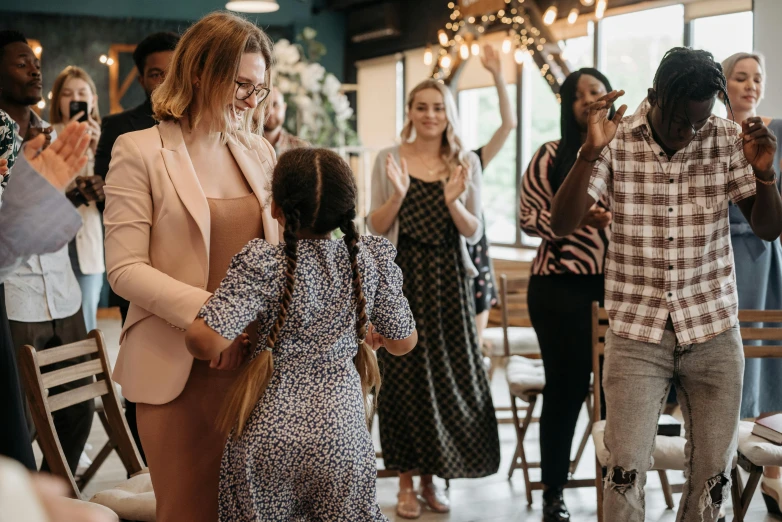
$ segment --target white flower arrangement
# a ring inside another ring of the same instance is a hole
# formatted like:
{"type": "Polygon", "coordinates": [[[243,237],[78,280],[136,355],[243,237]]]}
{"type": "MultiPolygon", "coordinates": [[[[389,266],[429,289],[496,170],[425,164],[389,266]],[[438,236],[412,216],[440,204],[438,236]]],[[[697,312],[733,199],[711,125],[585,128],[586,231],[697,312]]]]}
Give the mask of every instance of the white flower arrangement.
{"type": "Polygon", "coordinates": [[[350,123],[354,116],[354,112],[346,95],[341,92],[342,84],[333,74],[327,72],[318,61],[326,52],[325,46],[315,40],[317,33],[313,28],[305,28],[298,39],[302,44],[294,44],[283,38],[274,44],[275,65],[272,71],[272,83],[283,95],[288,107],[285,126],[288,131],[316,146],[333,147],[358,144],[357,136],[350,123]]]}

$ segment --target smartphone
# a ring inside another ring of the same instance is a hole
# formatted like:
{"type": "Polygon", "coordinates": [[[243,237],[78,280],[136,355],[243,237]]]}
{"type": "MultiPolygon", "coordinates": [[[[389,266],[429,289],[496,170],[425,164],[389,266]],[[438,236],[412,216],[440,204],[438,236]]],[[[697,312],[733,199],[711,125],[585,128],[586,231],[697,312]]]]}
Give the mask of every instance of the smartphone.
{"type": "Polygon", "coordinates": [[[69,105],[71,118],[72,117],[80,112],[83,112],[82,116],[77,120],[80,122],[84,122],[88,121],[88,105],[86,101],[71,101],[69,105]]]}

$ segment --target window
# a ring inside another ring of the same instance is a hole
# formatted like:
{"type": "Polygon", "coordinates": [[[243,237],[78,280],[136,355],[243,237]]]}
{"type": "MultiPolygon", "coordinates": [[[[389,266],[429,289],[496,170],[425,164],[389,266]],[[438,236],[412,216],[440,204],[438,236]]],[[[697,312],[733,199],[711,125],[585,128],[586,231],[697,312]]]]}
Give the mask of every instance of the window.
{"type": "MultiPolygon", "coordinates": [[[[692,46],[697,49],[707,50],[713,54],[716,61],[720,62],[737,52],[751,52],[753,48],[753,15],[751,11],[696,19],[691,22],[692,32],[692,46]]],[[[714,113],[722,117],[728,117],[726,106],[721,103],[715,103],[714,113]]]]}
{"type": "MultiPolygon", "coordinates": [[[[512,131],[503,147],[484,172],[482,180],[483,202],[484,208],[491,210],[485,212],[487,237],[491,243],[517,244],[518,222],[517,218],[516,155],[516,132],[512,131]]],[[[459,108],[462,130],[462,138],[466,147],[474,150],[486,144],[499,127],[501,122],[497,89],[493,86],[459,91],[459,108]]],[[[516,108],[516,85],[510,83],[507,87],[512,106],[516,108]]]]}
{"type": "Polygon", "coordinates": [[[753,52],[753,15],[751,11],[696,19],[692,21],[692,44],[693,48],[706,50],[712,53],[716,61],[721,61],[738,52],[753,52]]]}
{"type": "Polygon", "coordinates": [[[594,66],[594,39],[592,29],[592,25],[590,22],[589,27],[589,35],[570,39],[562,41],[561,45],[562,51],[562,57],[567,61],[573,72],[581,68],[594,66]]]}
{"type": "Polygon", "coordinates": [[[684,23],[684,9],[682,5],[673,6],[609,17],[600,22],[603,39],[601,51],[603,73],[607,76],[614,89],[626,91],[619,103],[628,104],[628,114],[632,114],[645,98],[648,90],[652,85],[655,72],[665,53],[671,48],[683,45],[684,23]]]}

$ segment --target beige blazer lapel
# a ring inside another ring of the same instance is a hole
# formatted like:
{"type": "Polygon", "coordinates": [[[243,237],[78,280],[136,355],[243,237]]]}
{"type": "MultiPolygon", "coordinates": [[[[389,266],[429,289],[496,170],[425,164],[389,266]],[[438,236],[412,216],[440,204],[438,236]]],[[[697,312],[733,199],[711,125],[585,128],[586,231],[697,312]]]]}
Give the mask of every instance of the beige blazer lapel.
{"type": "Polygon", "coordinates": [[[195,172],[194,167],[187,151],[180,125],[173,122],[161,122],[158,126],[162,141],[163,148],[161,152],[168,174],[180,199],[197,224],[203,238],[204,248],[208,267],[210,238],[210,214],[208,202],[195,172]]]}
{"type": "Polygon", "coordinates": [[[234,157],[257,198],[261,206],[264,232],[264,239],[270,243],[275,244],[279,243],[279,229],[277,221],[272,217],[270,207],[271,199],[269,191],[273,166],[270,161],[253,148],[249,148],[233,138],[229,138],[228,145],[234,157]]]}

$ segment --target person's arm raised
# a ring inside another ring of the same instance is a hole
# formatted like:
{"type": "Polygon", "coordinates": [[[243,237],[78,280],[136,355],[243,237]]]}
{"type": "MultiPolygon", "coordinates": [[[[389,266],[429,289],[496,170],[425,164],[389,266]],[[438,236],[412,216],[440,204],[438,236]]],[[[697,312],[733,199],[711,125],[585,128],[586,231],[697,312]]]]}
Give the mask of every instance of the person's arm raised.
{"type": "Polygon", "coordinates": [[[551,209],[551,228],[555,235],[562,237],[569,235],[578,229],[590,209],[596,202],[587,192],[594,166],[607,146],[614,138],[627,106],[622,105],[612,119],[608,118],[609,109],[618,98],[623,95],[625,91],[612,91],[590,105],[586,140],[582,147],[578,158],[554,197],[551,209]]]}

